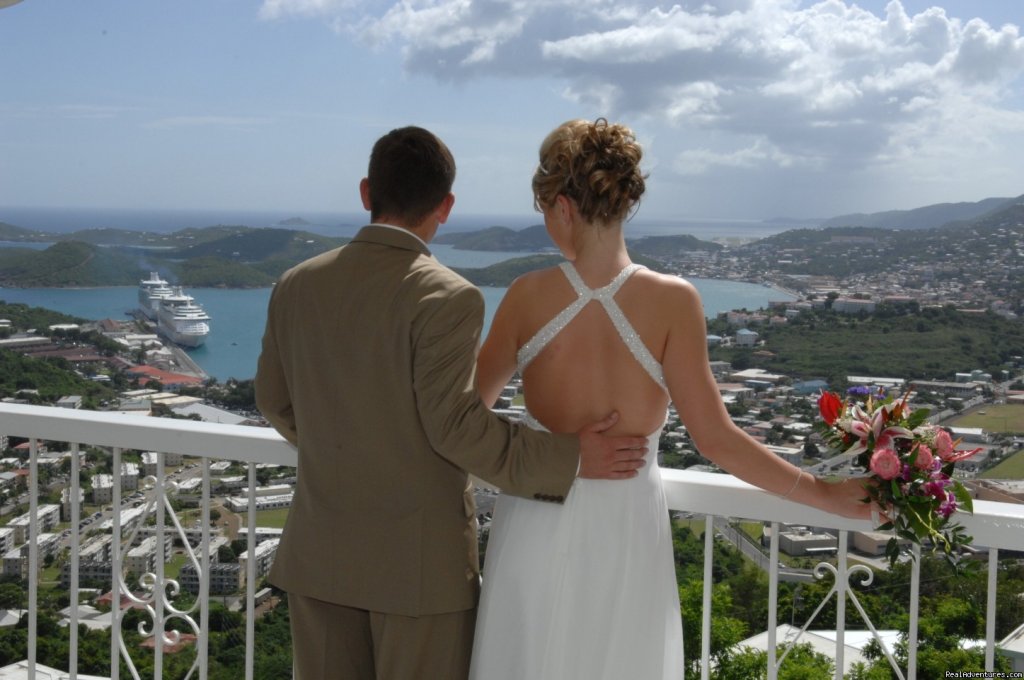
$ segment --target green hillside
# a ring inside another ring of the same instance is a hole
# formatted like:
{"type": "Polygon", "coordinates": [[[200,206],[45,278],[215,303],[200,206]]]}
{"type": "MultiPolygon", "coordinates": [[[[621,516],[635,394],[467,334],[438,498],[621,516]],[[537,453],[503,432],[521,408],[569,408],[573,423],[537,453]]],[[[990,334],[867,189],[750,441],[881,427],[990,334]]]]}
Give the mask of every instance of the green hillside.
{"type": "Polygon", "coordinates": [[[848,374],[950,381],[954,373],[980,369],[997,374],[1012,357],[1024,354],[1024,325],[992,314],[964,314],[949,308],[928,308],[916,313],[888,313],[884,309],[872,316],[861,317],[827,312],[804,313],[783,326],[755,327],[764,343],[756,354],[749,348],[713,348],[711,358],[729,361],[737,368],[756,367],[801,378],[824,377],[834,384],[842,384],[848,374]]]}
{"type": "Polygon", "coordinates": [[[44,329],[57,324],[83,323],[87,320],[40,307],[31,307],[22,303],[6,303],[0,296],[0,318],[6,319],[10,321],[13,329],[23,331],[30,329],[44,329]]]}
{"type": "MultiPolygon", "coordinates": [[[[0,287],[70,287],[135,286],[149,271],[158,270],[183,285],[195,287],[263,287],[271,285],[284,270],[311,257],[344,244],[348,240],[288,229],[216,226],[202,229],[187,229],[171,234],[160,234],[111,229],[90,229],[67,235],[43,235],[57,242],[43,251],[14,247],[0,249],[0,287]]],[[[33,240],[38,233],[0,224],[0,240],[33,240]]]]}
{"type": "Polygon", "coordinates": [[[541,224],[518,230],[500,226],[495,226],[476,231],[464,233],[442,233],[435,236],[434,243],[442,245],[453,245],[456,249],[464,250],[502,252],[515,251],[538,251],[554,248],[553,244],[546,232],[546,228],[541,224]]]}
{"type": "Polygon", "coordinates": [[[628,243],[631,250],[651,256],[675,256],[694,251],[716,252],[722,250],[724,246],[717,243],[701,240],[691,235],[676,235],[674,236],[650,236],[639,239],[629,239],[628,243]]]}
{"type": "Polygon", "coordinates": [[[82,287],[136,285],[143,275],[137,255],[128,255],[112,249],[99,247],[86,243],[69,241],[56,243],[43,251],[28,250],[19,248],[0,249],[0,285],[12,287],[82,287]]]}
{"type": "Polygon", "coordinates": [[[20,389],[37,390],[40,403],[51,403],[64,396],[75,395],[98,399],[108,399],[113,397],[114,391],[110,388],[78,376],[66,360],[57,358],[40,359],[27,357],[8,350],[0,350],[0,397],[13,397],[20,389]]]}
{"type": "MultiPolygon", "coordinates": [[[[565,260],[561,255],[538,254],[504,261],[484,268],[455,268],[455,270],[477,286],[507,287],[519,276],[527,272],[557,265],[565,260]]],[[[664,271],[664,265],[644,255],[629,250],[629,255],[632,261],[645,266],[655,271],[664,271]]]]}
{"type": "Polygon", "coordinates": [[[49,238],[50,235],[39,232],[33,231],[2,222],[0,222],[0,240],[5,241],[17,241],[36,242],[53,240],[49,238]]]}

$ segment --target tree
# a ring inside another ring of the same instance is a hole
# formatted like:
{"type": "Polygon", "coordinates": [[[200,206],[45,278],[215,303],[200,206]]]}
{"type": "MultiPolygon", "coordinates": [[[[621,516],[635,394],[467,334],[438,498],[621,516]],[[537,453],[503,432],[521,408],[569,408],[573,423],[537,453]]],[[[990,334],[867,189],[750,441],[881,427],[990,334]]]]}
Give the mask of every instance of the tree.
{"type": "MultiPolygon", "coordinates": [[[[729,650],[745,637],[747,631],[744,623],[729,616],[733,603],[729,587],[719,583],[712,588],[712,601],[710,655],[711,664],[719,668],[728,658],[729,650]]],[[[703,595],[703,584],[699,581],[692,581],[679,588],[683,619],[684,650],[700,650],[702,633],[701,618],[703,595]]],[[[687,657],[687,677],[699,677],[700,655],[691,653],[687,657]]]]}
{"type": "Polygon", "coordinates": [[[5,609],[24,609],[26,600],[24,589],[20,586],[14,583],[4,583],[0,585],[0,608],[5,609]]]}
{"type": "Polygon", "coordinates": [[[226,545],[223,545],[218,548],[218,561],[225,564],[230,563],[237,563],[237,556],[230,546],[226,545]]]}
{"type": "MultiPolygon", "coordinates": [[[[779,680],[819,680],[833,677],[835,668],[834,662],[825,655],[815,652],[809,642],[794,645],[783,660],[782,656],[787,652],[788,645],[779,645],[777,649],[777,660],[782,659],[778,675],[779,680]]],[[[767,652],[744,647],[729,652],[711,675],[716,680],[759,680],[767,677],[767,652]]]]}

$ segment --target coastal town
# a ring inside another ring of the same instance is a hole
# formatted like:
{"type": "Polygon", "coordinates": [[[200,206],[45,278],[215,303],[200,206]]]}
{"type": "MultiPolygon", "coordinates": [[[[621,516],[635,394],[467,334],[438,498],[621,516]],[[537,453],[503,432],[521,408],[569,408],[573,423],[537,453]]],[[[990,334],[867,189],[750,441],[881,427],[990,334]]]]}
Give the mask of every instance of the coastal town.
{"type": "MultiPolygon", "coordinates": [[[[1001,465],[1024,456],[1024,350],[1010,355],[998,366],[965,366],[930,376],[844,374],[838,384],[821,376],[785,373],[753,365],[773,353],[772,330],[811,319],[845,317],[862,322],[895,309],[910,315],[929,309],[948,309],[960,322],[988,314],[1013,323],[1021,311],[1019,281],[1024,279],[1024,226],[1020,223],[983,233],[956,248],[937,240],[924,240],[917,256],[901,257],[899,267],[883,263],[899,234],[835,235],[799,245],[792,236],[655,258],[666,271],[682,276],[756,282],[793,293],[761,310],[730,310],[709,321],[708,345],[721,396],[736,424],[781,457],[819,476],[834,478],[865,473],[850,456],[830,449],[818,430],[817,396],[826,390],[861,387],[931,408],[932,422],[947,428],[954,438],[980,450],[955,471],[975,499],[1008,503],[1024,503],[1024,475],[987,474],[1001,465]],[[849,274],[836,265],[811,274],[823,260],[847,263],[849,274]],[[743,359],[739,363],[714,358],[720,347],[743,359]],[[1003,427],[964,425],[972,416],[994,424],[1001,417],[1003,427]]],[[[108,626],[115,548],[125,583],[138,583],[159,570],[195,596],[204,591],[234,609],[244,608],[249,578],[263,611],[270,611],[277,599],[265,582],[294,490],[295,468],[263,463],[252,470],[258,482],[254,487],[247,465],[210,454],[208,459],[142,450],[118,453],[99,447],[87,448],[79,469],[83,482],[76,499],[70,488],[71,459],[80,453],[64,442],[34,440],[16,432],[0,431],[0,545],[4,577],[18,583],[30,579],[30,547],[38,551],[36,578],[57,588],[88,587],[93,594],[76,617],[87,625],[108,626]],[[178,527],[152,524],[158,507],[170,501],[178,527]],[[38,469],[38,507],[29,512],[29,468],[38,469]],[[256,546],[248,546],[247,517],[256,517],[256,546]],[[204,554],[210,565],[205,586],[198,572],[204,554]],[[203,541],[203,511],[210,513],[211,534],[203,541]]],[[[246,426],[266,426],[251,400],[251,380],[218,385],[183,350],[141,315],[129,320],[101,319],[82,324],[62,323],[31,329],[0,318],[0,350],[32,360],[60,359],[83,381],[106,388],[103,398],[74,393],[60,394],[52,406],[246,426]]],[[[813,579],[814,565],[839,553],[879,571],[888,569],[884,554],[890,535],[882,531],[852,531],[841,546],[838,532],[798,523],[778,526],[778,546],[789,580],[813,579]]],[[[661,467],[716,474],[718,470],[702,457],[672,409],[657,454],[661,467]]],[[[715,518],[716,535],[766,571],[772,528],[766,523],[756,541],[745,537],[725,518],[715,518]]],[[[476,494],[479,531],[484,545],[498,491],[480,481],[476,494]]],[[[507,387],[495,409],[513,420],[523,415],[522,385],[517,378],[507,387]]],[[[36,388],[26,385],[2,398],[8,404],[48,403],[36,388]]],[[[1024,636],[1018,630],[1002,651],[1024,663],[1024,636]]],[[[689,512],[676,514],[679,523],[700,520],[689,512]]],[[[7,618],[18,621],[17,608],[7,618]]]]}

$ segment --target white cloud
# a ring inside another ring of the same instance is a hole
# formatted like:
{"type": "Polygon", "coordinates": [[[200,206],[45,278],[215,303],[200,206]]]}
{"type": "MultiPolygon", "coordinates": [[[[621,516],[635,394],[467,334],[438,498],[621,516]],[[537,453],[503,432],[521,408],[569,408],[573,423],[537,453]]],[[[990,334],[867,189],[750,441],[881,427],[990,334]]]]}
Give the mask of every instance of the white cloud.
{"type": "Polygon", "coordinates": [[[1007,24],[997,29],[978,18],[953,18],[937,6],[911,16],[898,0],[890,2],[880,17],[849,0],[682,0],[672,4],[643,0],[300,0],[264,0],[263,16],[322,13],[335,26],[375,45],[401,48],[408,71],[446,81],[511,76],[562,81],[562,97],[597,114],[659,129],[659,143],[671,148],[672,168],[691,177],[730,168],[805,168],[862,173],[867,167],[890,168],[902,162],[921,168],[920,158],[948,154],[946,165],[956,162],[957,153],[975,156],[983,149],[999,147],[999,134],[1020,131],[1020,87],[1024,77],[1024,42],[1019,27],[1007,24]]]}
{"type": "Polygon", "coordinates": [[[328,16],[349,9],[355,4],[349,0],[264,0],[259,12],[261,18],[270,20],[281,18],[288,15],[309,16],[328,16]]]}
{"type": "Polygon", "coordinates": [[[806,159],[799,159],[788,155],[767,141],[761,139],[756,141],[750,146],[726,153],[705,149],[694,149],[683,152],[674,160],[673,167],[681,175],[702,175],[715,166],[739,169],[754,169],[764,167],[775,167],[788,168],[797,164],[810,164],[806,159]]]}

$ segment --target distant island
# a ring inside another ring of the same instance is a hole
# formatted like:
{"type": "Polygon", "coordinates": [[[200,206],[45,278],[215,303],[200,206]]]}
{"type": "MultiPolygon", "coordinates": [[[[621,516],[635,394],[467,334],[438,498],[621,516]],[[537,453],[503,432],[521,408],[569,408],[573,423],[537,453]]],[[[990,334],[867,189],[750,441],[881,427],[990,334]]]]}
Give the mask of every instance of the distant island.
{"type": "MultiPolygon", "coordinates": [[[[686,275],[789,285],[796,277],[873,271],[882,266],[897,266],[912,256],[918,265],[923,258],[945,267],[951,254],[971,247],[965,233],[994,246],[993,257],[1019,252],[1011,243],[1024,206],[1024,196],[1010,199],[993,198],[973,203],[941,204],[917,209],[831,218],[818,227],[793,229],[748,243],[728,246],[685,234],[626,239],[632,258],[651,268],[686,275]]],[[[136,285],[153,270],[183,286],[243,288],[271,286],[285,270],[304,260],[347,243],[350,239],[324,236],[299,228],[311,224],[301,217],[291,217],[268,229],[237,225],[219,225],[161,233],[104,228],[61,233],[40,232],[0,222],[0,240],[13,245],[0,248],[0,287],[92,287],[136,285]],[[28,244],[50,244],[43,251],[28,244]]],[[[462,250],[535,253],[530,257],[514,259],[481,269],[463,269],[459,272],[478,285],[505,286],[524,272],[550,265],[560,260],[543,225],[539,224],[518,230],[498,225],[471,232],[439,234],[433,242],[462,250]]],[[[1014,278],[1000,288],[1008,298],[1016,299],[1019,287],[1014,278]]]]}

